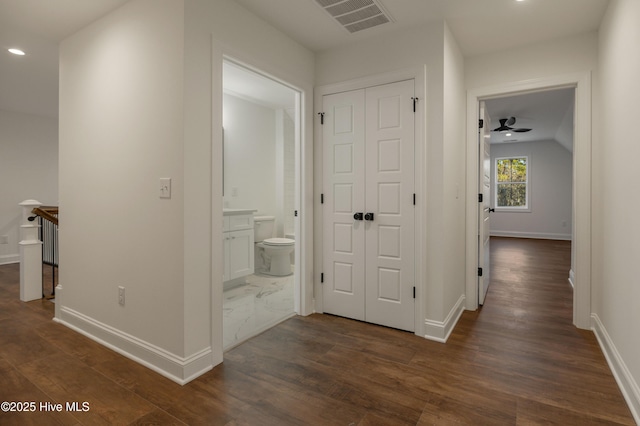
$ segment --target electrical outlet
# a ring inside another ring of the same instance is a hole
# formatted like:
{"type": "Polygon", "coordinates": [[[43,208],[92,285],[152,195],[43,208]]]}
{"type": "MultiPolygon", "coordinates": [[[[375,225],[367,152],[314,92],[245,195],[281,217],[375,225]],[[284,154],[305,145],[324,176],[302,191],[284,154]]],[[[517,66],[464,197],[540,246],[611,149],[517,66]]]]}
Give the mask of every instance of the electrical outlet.
{"type": "Polygon", "coordinates": [[[118,289],[118,301],[121,306],[124,306],[125,304],[125,289],[123,286],[119,286],[118,289]]]}

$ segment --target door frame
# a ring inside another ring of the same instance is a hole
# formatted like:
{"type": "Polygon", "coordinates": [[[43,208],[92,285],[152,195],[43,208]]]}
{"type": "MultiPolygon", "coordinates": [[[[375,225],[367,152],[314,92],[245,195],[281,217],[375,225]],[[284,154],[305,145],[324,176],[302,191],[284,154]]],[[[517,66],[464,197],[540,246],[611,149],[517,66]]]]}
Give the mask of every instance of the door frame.
{"type": "Polygon", "coordinates": [[[483,100],[533,92],[565,88],[575,88],[575,97],[573,159],[572,208],[573,224],[572,235],[573,283],[574,287],[573,306],[573,322],[576,327],[584,329],[591,329],[591,170],[592,166],[591,151],[592,140],[591,111],[592,101],[591,72],[576,73],[507,83],[487,87],[475,88],[468,91],[467,98],[467,152],[466,255],[466,310],[478,310],[477,262],[478,258],[477,236],[478,232],[478,211],[479,205],[477,198],[479,159],[476,118],[479,113],[479,102],[483,100]]]}
{"type": "MultiPolygon", "coordinates": [[[[294,309],[296,314],[304,316],[311,314],[313,310],[308,288],[304,279],[310,273],[311,265],[308,259],[314,235],[307,232],[313,222],[313,214],[304,214],[302,207],[309,205],[311,196],[305,190],[310,184],[310,153],[306,143],[306,100],[309,93],[305,89],[290,82],[284,77],[279,77],[278,72],[271,67],[219,41],[212,37],[211,47],[212,65],[211,75],[212,81],[212,104],[211,153],[212,171],[211,182],[212,186],[211,213],[211,241],[221,241],[223,216],[222,199],[222,176],[223,130],[222,119],[223,89],[222,66],[225,61],[231,62],[292,89],[296,92],[295,139],[296,152],[295,156],[296,166],[295,207],[299,214],[294,220],[294,226],[296,237],[295,251],[296,267],[294,271],[294,309]]],[[[223,362],[223,304],[222,299],[223,287],[222,276],[218,277],[217,271],[221,271],[223,259],[222,248],[212,244],[211,281],[211,342],[214,358],[213,365],[223,362]]]]}
{"type": "MultiPolygon", "coordinates": [[[[322,127],[320,123],[320,114],[323,108],[323,96],[348,91],[364,89],[368,87],[388,84],[413,79],[415,83],[415,91],[418,101],[415,116],[415,159],[414,179],[416,198],[414,225],[416,237],[414,244],[415,248],[414,254],[416,259],[423,259],[426,252],[426,213],[427,209],[426,182],[426,111],[427,98],[426,85],[427,69],[425,65],[372,75],[327,85],[317,86],[314,91],[314,213],[315,220],[314,227],[314,278],[313,283],[314,305],[314,312],[323,313],[323,308],[321,274],[323,267],[323,213],[320,194],[323,194],[323,166],[322,127]]],[[[426,292],[425,273],[423,262],[416,261],[414,271],[416,292],[415,313],[414,319],[415,325],[414,335],[424,336],[424,296],[426,292]]]]}
{"type": "MultiPolygon", "coordinates": [[[[303,147],[302,141],[303,129],[302,117],[304,116],[302,109],[304,104],[303,99],[304,91],[288,82],[269,73],[261,68],[237,57],[237,53],[230,53],[225,51],[222,55],[222,63],[229,63],[283,86],[294,92],[295,100],[295,112],[294,121],[295,171],[294,208],[300,214],[304,193],[300,190],[303,188],[302,179],[304,174],[303,147]]],[[[294,232],[295,238],[294,257],[297,263],[293,273],[294,277],[294,312],[299,315],[309,315],[305,309],[304,296],[305,291],[301,277],[305,275],[306,265],[300,259],[306,259],[305,252],[304,236],[302,234],[301,215],[297,213],[294,218],[294,232]]],[[[221,153],[223,153],[224,148],[222,140],[221,153]]],[[[222,155],[218,161],[224,161],[222,155]]],[[[221,168],[224,174],[224,163],[221,168]]],[[[224,85],[222,84],[222,91],[224,94],[224,85]]],[[[224,175],[221,181],[224,185],[224,175]]]]}

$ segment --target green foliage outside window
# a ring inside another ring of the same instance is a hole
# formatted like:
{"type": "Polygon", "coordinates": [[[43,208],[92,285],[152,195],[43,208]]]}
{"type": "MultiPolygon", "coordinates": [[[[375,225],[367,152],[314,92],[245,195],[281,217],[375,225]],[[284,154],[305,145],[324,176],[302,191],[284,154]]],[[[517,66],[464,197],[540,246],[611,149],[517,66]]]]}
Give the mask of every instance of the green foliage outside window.
{"type": "Polygon", "coordinates": [[[505,158],[496,160],[497,184],[497,207],[527,207],[527,157],[519,158],[505,158]]]}

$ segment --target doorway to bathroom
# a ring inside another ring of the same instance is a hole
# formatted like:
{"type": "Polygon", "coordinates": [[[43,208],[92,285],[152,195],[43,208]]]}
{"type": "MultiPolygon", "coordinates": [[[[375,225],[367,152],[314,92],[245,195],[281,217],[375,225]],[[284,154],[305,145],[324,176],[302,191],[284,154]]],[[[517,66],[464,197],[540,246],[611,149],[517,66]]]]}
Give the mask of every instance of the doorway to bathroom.
{"type": "Polygon", "coordinates": [[[223,239],[225,266],[223,285],[223,349],[227,350],[295,315],[295,294],[300,282],[296,259],[298,242],[299,178],[300,92],[258,71],[227,58],[223,62],[223,214],[224,220],[223,239]]]}

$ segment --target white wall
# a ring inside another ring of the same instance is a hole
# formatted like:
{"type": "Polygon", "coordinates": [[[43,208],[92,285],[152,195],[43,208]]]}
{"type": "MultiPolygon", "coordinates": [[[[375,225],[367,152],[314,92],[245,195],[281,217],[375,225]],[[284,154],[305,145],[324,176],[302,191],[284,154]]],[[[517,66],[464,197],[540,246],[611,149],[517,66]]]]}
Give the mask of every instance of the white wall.
{"type": "Polygon", "coordinates": [[[295,238],[295,217],[294,212],[296,209],[296,148],[295,125],[295,108],[280,108],[276,110],[276,195],[277,210],[276,221],[276,236],[281,237],[285,237],[288,235],[295,238]]]}
{"type": "MultiPolygon", "coordinates": [[[[465,156],[464,149],[464,137],[465,113],[463,59],[456,42],[444,22],[436,22],[427,26],[416,27],[393,34],[358,42],[319,53],[316,59],[317,85],[324,85],[414,67],[426,66],[426,99],[420,99],[420,113],[424,115],[426,123],[426,135],[421,129],[418,133],[423,139],[416,141],[426,153],[427,163],[424,175],[417,177],[419,188],[423,183],[424,192],[418,194],[419,202],[426,209],[424,230],[420,237],[420,244],[424,247],[425,259],[416,259],[424,265],[424,284],[417,287],[423,290],[418,298],[424,307],[424,317],[427,327],[426,334],[441,339],[445,337],[445,320],[450,320],[451,312],[464,293],[464,224],[465,174],[460,172],[460,165],[465,156]],[[434,326],[435,330],[429,330],[430,325],[434,326]]],[[[417,93],[417,97],[424,98],[423,93],[417,93]]]]}
{"type": "Polygon", "coordinates": [[[21,207],[17,204],[27,199],[35,199],[46,205],[58,205],[58,124],[56,118],[47,117],[3,110],[0,111],[0,238],[6,236],[8,244],[0,244],[0,264],[19,262],[19,252],[21,207]]]}
{"type": "MultiPolygon", "coordinates": [[[[174,0],[133,0],[63,41],[60,47],[60,221],[60,281],[62,288],[56,295],[58,319],[150,363],[158,361],[178,380],[184,379],[182,369],[187,363],[184,336],[184,299],[183,224],[184,220],[183,103],[183,2],[174,0]],[[172,199],[159,199],[159,178],[172,177],[172,199]],[[118,285],[126,288],[126,306],[118,305],[118,285]]],[[[208,339],[200,342],[200,350],[209,347],[208,339]]]]}
{"type": "Polygon", "coordinates": [[[257,209],[260,215],[277,215],[279,210],[276,204],[276,110],[230,95],[225,93],[223,103],[224,146],[225,176],[225,190],[224,199],[226,208],[244,208],[257,209]]]}
{"type": "Polygon", "coordinates": [[[547,77],[554,77],[577,72],[590,71],[595,72],[597,68],[597,33],[588,33],[582,35],[526,46],[522,46],[509,50],[468,58],[465,62],[465,78],[467,89],[480,88],[547,77]],[[508,58],[507,64],[504,59],[508,58]]]}
{"type": "MultiPolygon", "coordinates": [[[[444,288],[443,307],[443,316],[452,313],[451,309],[455,308],[462,313],[465,277],[465,200],[466,195],[465,186],[466,175],[460,169],[466,156],[465,131],[465,123],[466,93],[464,85],[464,76],[465,62],[461,52],[449,28],[445,24],[444,31],[444,71],[443,75],[444,89],[443,161],[443,206],[442,214],[444,226],[441,227],[443,232],[443,271],[442,284],[444,288]]],[[[432,228],[440,226],[434,222],[432,228]]],[[[439,249],[434,246],[432,253],[439,249]]],[[[429,161],[429,167],[433,166],[429,161]]]]}
{"type": "Polygon", "coordinates": [[[294,217],[295,203],[296,197],[295,193],[296,183],[296,168],[295,125],[293,117],[295,112],[290,110],[288,111],[283,111],[282,117],[283,171],[282,169],[283,179],[283,208],[284,212],[283,229],[281,235],[285,236],[291,234],[295,234],[294,217]]]}
{"type": "MultiPolygon", "coordinates": [[[[133,0],[62,42],[61,48],[60,105],[60,207],[64,214],[60,230],[61,280],[63,287],[57,295],[56,318],[183,384],[222,361],[222,245],[211,243],[222,239],[222,53],[224,49],[311,94],[314,55],[230,0],[133,0]],[[159,179],[163,177],[172,177],[172,199],[159,199],[159,179]],[[126,287],[126,306],[118,306],[118,285],[126,287]],[[106,268],[117,271],[117,278],[104,272],[106,268]]],[[[310,230],[313,210],[309,207],[300,229],[310,230]]],[[[304,123],[302,144],[310,143],[310,120],[304,123]]],[[[311,176],[303,176],[303,188],[310,194],[311,176]]],[[[307,270],[302,282],[310,282],[312,270],[307,270]]],[[[309,109],[311,98],[303,98],[303,108],[309,109]]],[[[311,174],[310,156],[302,156],[311,174]]]]}
{"type": "Polygon", "coordinates": [[[638,95],[640,91],[640,56],[628,52],[635,52],[640,42],[640,2],[633,0],[616,0],[611,2],[600,30],[599,45],[600,104],[594,115],[598,125],[594,147],[594,204],[593,224],[594,230],[593,281],[594,285],[593,310],[596,321],[596,329],[609,351],[609,356],[637,422],[640,421],[640,334],[635,331],[640,321],[640,287],[638,283],[637,263],[640,258],[640,223],[638,219],[640,200],[637,196],[637,167],[633,165],[640,154],[640,144],[636,135],[628,130],[638,121],[638,95]]]}
{"type": "Polygon", "coordinates": [[[530,238],[541,238],[571,240],[572,218],[572,154],[555,141],[537,141],[533,142],[491,144],[492,174],[491,178],[492,190],[492,206],[496,207],[495,174],[495,159],[502,157],[512,157],[527,156],[529,160],[528,168],[529,182],[528,186],[529,194],[529,211],[513,212],[496,210],[491,216],[491,235],[530,238]]]}

